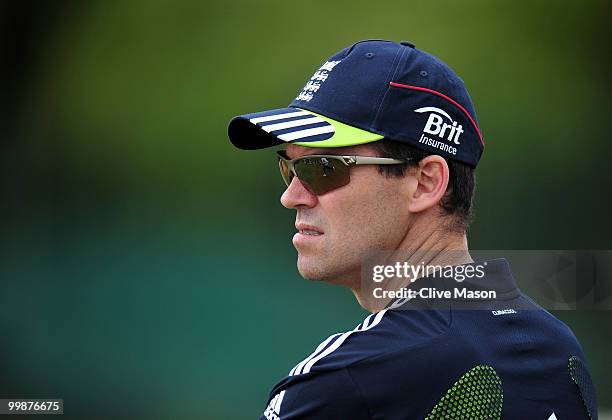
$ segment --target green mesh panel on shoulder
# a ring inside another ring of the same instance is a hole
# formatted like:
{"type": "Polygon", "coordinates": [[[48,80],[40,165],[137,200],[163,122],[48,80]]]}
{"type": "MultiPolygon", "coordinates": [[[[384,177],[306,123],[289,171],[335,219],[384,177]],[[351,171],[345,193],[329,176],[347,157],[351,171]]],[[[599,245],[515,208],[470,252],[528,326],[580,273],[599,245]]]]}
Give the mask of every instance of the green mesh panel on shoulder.
{"type": "Polygon", "coordinates": [[[452,386],[435,406],[425,420],[451,420],[455,419],[494,420],[501,420],[503,400],[503,393],[501,380],[493,368],[486,365],[477,365],[461,376],[452,386]]]}
{"type": "Polygon", "coordinates": [[[595,393],[591,378],[583,362],[575,356],[571,356],[568,360],[568,368],[571,379],[578,388],[581,398],[590,419],[596,419],[596,409],[597,405],[595,393]]]}

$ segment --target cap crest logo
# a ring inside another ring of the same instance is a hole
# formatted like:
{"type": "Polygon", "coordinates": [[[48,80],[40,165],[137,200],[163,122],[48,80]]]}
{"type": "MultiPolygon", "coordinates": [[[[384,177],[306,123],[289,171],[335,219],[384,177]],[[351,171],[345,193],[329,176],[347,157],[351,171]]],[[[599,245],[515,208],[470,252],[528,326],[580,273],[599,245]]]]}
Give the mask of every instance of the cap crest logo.
{"type": "Polygon", "coordinates": [[[341,59],[337,61],[326,61],[314,74],[302,89],[302,90],[294,100],[298,100],[308,102],[312,99],[321,86],[327,79],[330,73],[336,65],[340,63],[341,59]]]}

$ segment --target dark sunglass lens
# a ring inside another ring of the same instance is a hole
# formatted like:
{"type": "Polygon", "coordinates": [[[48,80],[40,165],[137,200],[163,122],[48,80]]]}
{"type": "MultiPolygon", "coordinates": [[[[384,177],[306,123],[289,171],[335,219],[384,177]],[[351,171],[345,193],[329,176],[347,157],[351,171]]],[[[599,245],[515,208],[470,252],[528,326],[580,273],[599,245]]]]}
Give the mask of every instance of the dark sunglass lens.
{"type": "Polygon", "coordinates": [[[306,157],[295,162],[295,170],[298,177],[303,182],[306,187],[316,194],[323,194],[332,190],[348,184],[350,179],[349,174],[349,168],[338,159],[321,157],[313,158],[306,157]]]}

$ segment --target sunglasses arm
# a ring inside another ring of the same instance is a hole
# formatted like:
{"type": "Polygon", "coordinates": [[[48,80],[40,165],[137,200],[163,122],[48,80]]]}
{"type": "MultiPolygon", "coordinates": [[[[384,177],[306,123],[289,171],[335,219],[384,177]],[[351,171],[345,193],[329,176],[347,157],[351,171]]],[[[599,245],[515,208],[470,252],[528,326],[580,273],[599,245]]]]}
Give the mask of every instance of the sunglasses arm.
{"type": "Polygon", "coordinates": [[[413,159],[402,160],[390,158],[373,157],[355,156],[343,156],[344,160],[347,165],[352,165],[375,164],[384,165],[401,164],[413,159]]]}

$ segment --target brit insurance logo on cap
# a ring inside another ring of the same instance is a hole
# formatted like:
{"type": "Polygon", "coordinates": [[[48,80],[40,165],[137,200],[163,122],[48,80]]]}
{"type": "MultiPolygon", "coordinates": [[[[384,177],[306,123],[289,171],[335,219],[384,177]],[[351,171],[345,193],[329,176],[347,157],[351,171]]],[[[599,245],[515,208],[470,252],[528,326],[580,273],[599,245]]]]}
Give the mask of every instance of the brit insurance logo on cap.
{"type": "Polygon", "coordinates": [[[406,143],[418,148],[475,166],[480,158],[484,145],[471,100],[460,78],[446,65],[438,59],[406,42],[399,43],[381,40],[365,40],[345,48],[326,60],[318,67],[288,107],[233,117],[228,127],[229,138],[236,147],[243,149],[256,149],[289,143],[310,147],[336,147],[360,145],[385,138],[391,140],[406,143]]]}
{"type": "Polygon", "coordinates": [[[428,118],[418,143],[426,144],[443,150],[456,156],[457,150],[452,144],[459,145],[459,138],[463,131],[462,125],[453,120],[447,112],[441,109],[434,107],[423,107],[413,111],[417,113],[428,113],[428,118]],[[436,136],[436,138],[429,137],[426,135],[436,136]],[[446,140],[446,143],[440,140],[446,140]]]}
{"type": "Polygon", "coordinates": [[[414,112],[421,113],[429,113],[428,121],[422,131],[425,133],[437,136],[444,139],[447,131],[448,130],[447,140],[459,145],[459,138],[463,131],[462,125],[458,125],[446,112],[438,108],[432,107],[425,107],[414,110],[414,112]],[[442,117],[445,117],[450,123],[445,123],[442,117]]]}

